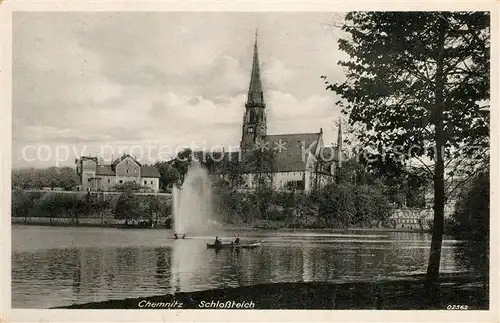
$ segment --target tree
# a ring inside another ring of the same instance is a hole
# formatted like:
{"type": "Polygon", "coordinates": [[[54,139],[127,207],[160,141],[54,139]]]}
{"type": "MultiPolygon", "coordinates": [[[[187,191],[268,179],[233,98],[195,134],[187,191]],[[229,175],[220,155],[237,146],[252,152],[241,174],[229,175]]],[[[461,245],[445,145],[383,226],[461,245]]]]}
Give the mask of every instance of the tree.
{"type": "Polygon", "coordinates": [[[489,253],[490,201],[489,195],[490,187],[489,173],[486,169],[485,171],[476,175],[468,185],[462,191],[458,198],[454,214],[452,215],[450,223],[447,223],[447,229],[449,228],[453,236],[460,240],[467,241],[463,254],[461,254],[462,260],[476,272],[482,275],[487,284],[489,275],[488,271],[489,265],[489,253]]]}
{"type": "Polygon", "coordinates": [[[172,167],[176,169],[179,175],[179,179],[178,179],[182,184],[186,175],[188,171],[189,166],[193,158],[193,153],[191,149],[188,148],[181,151],[177,154],[176,159],[171,163],[172,167]]]}
{"type": "Polygon", "coordinates": [[[490,221],[489,216],[489,204],[490,206],[489,193],[490,188],[489,179],[489,173],[486,169],[484,172],[477,174],[469,184],[460,194],[457,201],[455,211],[452,217],[453,224],[455,228],[455,234],[458,238],[463,239],[483,242],[488,243],[490,221]]]}
{"type": "Polygon", "coordinates": [[[59,169],[58,168],[57,181],[57,186],[60,187],[64,188],[66,190],[73,190],[76,186],[78,182],[78,178],[76,172],[73,168],[67,167],[63,167],[59,169]]]}
{"type": "Polygon", "coordinates": [[[160,174],[159,185],[161,190],[165,191],[180,179],[180,175],[177,169],[173,167],[170,163],[166,162],[159,162],[155,164],[155,166],[158,170],[160,174]]]}
{"type": "Polygon", "coordinates": [[[47,192],[41,196],[41,198],[37,200],[35,204],[35,208],[42,210],[49,216],[49,223],[52,223],[54,213],[60,213],[67,216],[69,211],[73,208],[74,202],[72,195],[63,193],[47,192]]]}
{"type": "Polygon", "coordinates": [[[39,169],[33,168],[12,170],[12,183],[13,187],[25,189],[35,188],[38,189],[45,187],[53,188],[58,187],[64,188],[66,190],[72,190],[77,184],[78,180],[77,175],[75,170],[69,167],[48,167],[50,168],[39,169]]]}
{"type": "Polygon", "coordinates": [[[153,195],[149,195],[145,201],[146,203],[144,212],[150,221],[156,226],[158,225],[158,217],[162,210],[162,204],[158,196],[153,195]]]}
{"type": "Polygon", "coordinates": [[[22,190],[12,190],[12,217],[24,217],[24,223],[26,224],[30,209],[34,206],[33,200],[28,194],[22,190]]]}
{"type": "Polygon", "coordinates": [[[129,220],[134,220],[139,218],[140,214],[140,208],[139,201],[137,197],[131,189],[127,189],[123,192],[122,192],[118,198],[114,212],[115,214],[115,218],[121,220],[125,220],[125,225],[128,225],[129,220]]]}
{"type": "Polygon", "coordinates": [[[407,166],[410,161],[420,161],[434,184],[434,212],[433,231],[426,283],[426,287],[433,287],[438,280],[444,221],[445,191],[445,176],[454,176],[458,171],[445,167],[460,160],[467,161],[460,168],[466,179],[478,169],[472,166],[488,159],[487,152],[489,145],[489,57],[490,17],[488,12],[354,12],[346,15],[342,29],[348,36],[339,40],[339,48],[350,56],[350,60],[339,62],[346,70],[347,81],[330,84],[324,76],[327,88],[337,93],[342,99],[339,103],[343,109],[343,113],[349,116],[349,124],[359,126],[358,138],[382,164],[392,161],[397,166],[407,166]]]}
{"type": "Polygon", "coordinates": [[[244,158],[245,161],[243,167],[245,167],[245,170],[254,174],[257,186],[262,186],[273,187],[273,182],[274,178],[273,175],[276,169],[276,157],[277,151],[274,149],[269,149],[265,147],[260,148],[262,149],[257,149],[246,152],[244,158]]]}

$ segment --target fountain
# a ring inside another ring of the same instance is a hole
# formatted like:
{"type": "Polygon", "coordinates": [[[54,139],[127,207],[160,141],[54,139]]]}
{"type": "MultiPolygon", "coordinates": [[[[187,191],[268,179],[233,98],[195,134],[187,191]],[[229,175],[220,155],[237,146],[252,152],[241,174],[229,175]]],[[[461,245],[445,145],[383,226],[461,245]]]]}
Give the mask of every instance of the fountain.
{"type": "Polygon", "coordinates": [[[184,238],[186,234],[193,235],[199,234],[207,231],[212,215],[212,192],[210,180],[207,172],[198,161],[193,160],[190,165],[181,188],[173,184],[173,197],[172,211],[173,215],[174,235],[176,239],[184,238]]]}

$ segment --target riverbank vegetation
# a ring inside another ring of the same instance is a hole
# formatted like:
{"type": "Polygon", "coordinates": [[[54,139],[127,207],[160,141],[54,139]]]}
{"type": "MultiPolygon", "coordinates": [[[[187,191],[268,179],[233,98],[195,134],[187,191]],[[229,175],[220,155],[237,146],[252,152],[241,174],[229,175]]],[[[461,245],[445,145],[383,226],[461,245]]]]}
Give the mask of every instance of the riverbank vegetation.
{"type": "Polygon", "coordinates": [[[240,190],[232,187],[222,180],[215,185],[214,191],[217,213],[223,215],[224,222],[239,225],[250,225],[262,228],[270,229],[287,227],[292,228],[341,228],[346,229],[352,227],[388,227],[393,207],[385,193],[382,185],[355,185],[350,183],[332,184],[319,191],[306,195],[300,191],[277,191],[265,186],[260,186],[253,190],[240,190]]]}
{"type": "Polygon", "coordinates": [[[83,192],[36,192],[20,190],[12,190],[12,217],[24,219],[23,223],[29,224],[28,218],[48,218],[48,224],[58,224],[57,219],[70,219],[70,221],[62,221],[66,224],[79,225],[82,218],[89,219],[101,219],[95,223],[108,223],[111,218],[125,225],[159,226],[170,227],[171,223],[171,202],[169,196],[159,195],[136,195],[130,190],[126,190],[120,194],[110,194],[83,192]]]}

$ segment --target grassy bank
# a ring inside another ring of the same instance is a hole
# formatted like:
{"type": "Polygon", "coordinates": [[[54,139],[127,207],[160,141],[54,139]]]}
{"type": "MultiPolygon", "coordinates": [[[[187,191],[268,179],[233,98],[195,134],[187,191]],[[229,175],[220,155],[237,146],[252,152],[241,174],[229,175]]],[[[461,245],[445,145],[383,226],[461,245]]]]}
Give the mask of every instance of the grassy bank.
{"type": "Polygon", "coordinates": [[[302,282],[267,284],[184,293],[170,294],[159,296],[126,299],[73,305],[60,308],[86,309],[160,309],[156,307],[144,307],[145,301],[152,303],[169,302],[175,302],[182,303],[182,308],[189,309],[199,308],[201,302],[233,302],[255,302],[255,309],[376,309],[394,310],[415,309],[446,309],[451,305],[464,305],[469,310],[487,310],[489,306],[488,288],[477,277],[449,275],[441,278],[440,297],[440,304],[428,304],[422,277],[413,277],[401,280],[393,281],[344,283],[339,284],[312,282],[306,283],[302,282]]]}

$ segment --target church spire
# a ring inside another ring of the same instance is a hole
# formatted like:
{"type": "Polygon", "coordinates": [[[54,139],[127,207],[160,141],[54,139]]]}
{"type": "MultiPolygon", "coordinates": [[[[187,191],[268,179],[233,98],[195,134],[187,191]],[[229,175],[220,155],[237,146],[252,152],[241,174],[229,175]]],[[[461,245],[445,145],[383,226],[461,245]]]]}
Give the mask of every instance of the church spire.
{"type": "Polygon", "coordinates": [[[256,29],[255,38],[254,51],[253,58],[253,62],[250,82],[248,94],[247,104],[252,104],[263,105],[264,101],[262,88],[260,76],[260,71],[258,55],[258,34],[256,29]]]}
{"type": "Polygon", "coordinates": [[[265,106],[260,75],[260,71],[258,55],[258,47],[257,30],[255,34],[255,39],[252,70],[247,101],[245,105],[245,112],[243,120],[242,134],[242,138],[240,146],[242,150],[253,149],[265,141],[267,130],[267,122],[265,106]]]}

